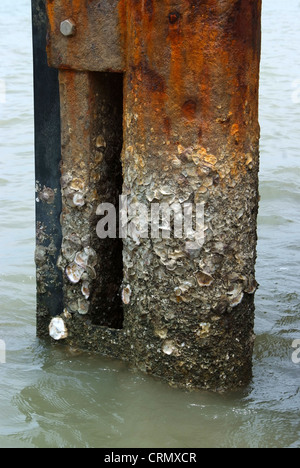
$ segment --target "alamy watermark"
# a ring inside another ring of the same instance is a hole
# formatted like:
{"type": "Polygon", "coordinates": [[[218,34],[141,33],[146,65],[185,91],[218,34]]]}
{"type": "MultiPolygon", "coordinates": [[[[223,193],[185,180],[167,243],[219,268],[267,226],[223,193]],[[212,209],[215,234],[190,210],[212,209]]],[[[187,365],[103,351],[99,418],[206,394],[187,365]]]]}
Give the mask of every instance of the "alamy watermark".
{"type": "Polygon", "coordinates": [[[295,364],[300,364],[300,339],[297,339],[293,341],[292,346],[295,350],[292,354],[292,362],[295,364]]]}
{"type": "Polygon", "coordinates": [[[0,364],[5,364],[6,362],[6,346],[5,342],[6,341],[0,340],[0,364]]]}
{"type": "Polygon", "coordinates": [[[114,239],[118,238],[123,239],[130,238],[138,244],[144,239],[185,239],[187,250],[198,250],[203,247],[205,230],[204,221],[204,202],[198,204],[173,202],[172,204],[164,203],[156,203],[146,204],[135,202],[133,203],[129,201],[127,196],[120,196],[119,201],[119,210],[113,204],[107,203],[103,203],[98,206],[96,214],[102,217],[98,223],[96,228],[97,234],[100,239],[110,238],[114,239]]]}
{"type": "Polygon", "coordinates": [[[5,104],[6,102],[6,81],[4,79],[0,79],[0,104],[5,104]]]}

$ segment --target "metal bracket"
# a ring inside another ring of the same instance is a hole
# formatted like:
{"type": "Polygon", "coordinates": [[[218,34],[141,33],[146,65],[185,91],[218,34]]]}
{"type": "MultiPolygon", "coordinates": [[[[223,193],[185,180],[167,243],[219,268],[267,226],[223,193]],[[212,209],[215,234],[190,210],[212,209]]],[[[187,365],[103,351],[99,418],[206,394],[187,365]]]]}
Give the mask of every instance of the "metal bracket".
{"type": "Polygon", "coordinates": [[[92,0],[86,2],[70,0],[47,0],[47,12],[49,23],[47,50],[49,65],[53,68],[103,72],[107,71],[122,72],[126,66],[123,52],[121,29],[119,25],[120,19],[118,12],[120,0],[108,0],[104,1],[92,0]]]}

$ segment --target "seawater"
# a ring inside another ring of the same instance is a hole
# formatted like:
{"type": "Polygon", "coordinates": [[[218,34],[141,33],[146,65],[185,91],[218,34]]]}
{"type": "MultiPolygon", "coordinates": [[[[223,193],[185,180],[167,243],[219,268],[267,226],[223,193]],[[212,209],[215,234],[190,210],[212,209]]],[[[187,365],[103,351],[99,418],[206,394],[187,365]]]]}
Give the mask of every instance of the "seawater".
{"type": "Polygon", "coordinates": [[[38,340],[35,335],[35,282],[34,249],[35,238],[34,197],[35,184],[34,169],[31,16],[29,0],[1,0],[0,9],[0,230],[0,341],[5,343],[5,364],[0,364],[0,447],[95,447],[116,448],[131,447],[160,448],[233,447],[300,447],[299,389],[300,383],[300,365],[292,361],[293,341],[300,338],[300,292],[299,271],[300,249],[300,163],[299,148],[300,120],[300,58],[298,48],[300,41],[300,0],[263,0],[263,32],[260,97],[261,149],[259,234],[257,272],[260,288],[256,296],[256,340],[254,358],[254,378],[249,387],[237,393],[222,395],[199,392],[190,393],[170,388],[163,383],[134,371],[125,364],[95,356],[71,353],[38,340]]]}

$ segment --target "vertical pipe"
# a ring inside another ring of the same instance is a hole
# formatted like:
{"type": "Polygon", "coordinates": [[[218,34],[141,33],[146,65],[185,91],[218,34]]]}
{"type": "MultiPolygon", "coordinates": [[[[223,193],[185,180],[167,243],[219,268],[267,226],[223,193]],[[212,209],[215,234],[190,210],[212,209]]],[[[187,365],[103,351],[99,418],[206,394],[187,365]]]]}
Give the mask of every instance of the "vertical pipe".
{"type": "Polygon", "coordinates": [[[130,335],[135,363],[140,369],[187,387],[209,388],[217,390],[236,387],[248,383],[251,376],[253,340],[256,244],[256,231],[258,204],[259,134],[258,113],[258,89],[260,54],[260,0],[206,0],[199,2],[191,0],[141,1],[129,0],[123,5],[122,16],[126,49],[125,106],[123,162],[124,172],[124,193],[128,198],[128,203],[137,201],[151,209],[151,203],[177,203],[183,208],[185,203],[204,204],[204,246],[191,250],[188,238],[124,240],[124,278],[127,294],[124,326],[130,335]]]}

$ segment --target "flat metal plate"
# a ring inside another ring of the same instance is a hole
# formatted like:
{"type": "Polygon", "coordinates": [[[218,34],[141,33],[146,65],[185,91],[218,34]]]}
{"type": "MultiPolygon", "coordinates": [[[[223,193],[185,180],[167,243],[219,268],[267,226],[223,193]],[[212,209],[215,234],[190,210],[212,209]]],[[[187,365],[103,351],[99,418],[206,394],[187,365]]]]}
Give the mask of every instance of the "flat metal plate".
{"type": "Polygon", "coordinates": [[[47,10],[49,25],[48,33],[47,50],[49,65],[55,68],[103,72],[107,71],[122,72],[125,67],[125,62],[122,45],[119,9],[120,0],[47,0],[47,10]],[[76,28],[76,32],[74,36],[65,36],[61,33],[60,28],[61,23],[68,19],[72,20],[75,24],[76,28]]]}
{"type": "Polygon", "coordinates": [[[46,44],[46,15],[45,0],[32,0],[34,77],[35,115],[35,162],[36,184],[36,246],[37,312],[37,331],[39,336],[46,336],[49,332],[48,327],[51,317],[59,315],[63,312],[63,298],[62,273],[57,266],[57,262],[60,252],[62,237],[62,229],[59,221],[62,208],[60,181],[61,139],[59,86],[57,70],[51,69],[47,66],[47,60],[45,48],[46,44]]]}

